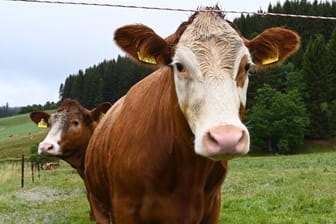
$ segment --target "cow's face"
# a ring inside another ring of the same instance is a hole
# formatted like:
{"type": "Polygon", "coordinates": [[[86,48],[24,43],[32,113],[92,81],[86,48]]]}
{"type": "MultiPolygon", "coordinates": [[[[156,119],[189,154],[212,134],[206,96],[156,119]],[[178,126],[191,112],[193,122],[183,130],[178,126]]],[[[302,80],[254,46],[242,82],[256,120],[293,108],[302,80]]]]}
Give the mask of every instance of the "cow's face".
{"type": "Polygon", "coordinates": [[[244,154],[248,152],[250,143],[249,132],[241,120],[245,110],[248,81],[248,72],[250,68],[257,69],[277,65],[297,50],[299,43],[299,37],[292,31],[281,28],[268,29],[252,40],[246,40],[234,29],[232,24],[225,20],[222,14],[213,11],[194,13],[187,22],[181,24],[175,33],[164,39],[155,34],[153,30],[142,25],[133,25],[122,27],[115,32],[115,40],[130,56],[141,62],[149,64],[168,65],[172,67],[174,75],[176,93],[179,105],[195,137],[195,153],[216,160],[225,159],[244,154]]]}
{"type": "Polygon", "coordinates": [[[45,139],[39,144],[38,151],[39,154],[64,158],[70,157],[77,154],[83,154],[89,141],[93,131],[97,124],[100,114],[105,112],[110,108],[111,104],[109,103],[100,104],[98,107],[91,111],[84,108],[76,101],[72,100],[65,100],[57,111],[50,115],[45,112],[32,112],[30,116],[33,121],[38,124],[42,119],[47,122],[50,129],[45,139]]]}
{"type": "Polygon", "coordinates": [[[202,13],[194,19],[192,23],[186,28],[177,45],[172,63],[174,70],[175,86],[180,107],[186,118],[195,136],[195,150],[198,154],[216,159],[233,155],[244,154],[249,150],[249,133],[247,129],[241,121],[239,113],[245,106],[248,81],[247,71],[251,64],[253,65],[250,54],[242,39],[239,35],[222,17],[217,14],[211,13],[202,13]]]}

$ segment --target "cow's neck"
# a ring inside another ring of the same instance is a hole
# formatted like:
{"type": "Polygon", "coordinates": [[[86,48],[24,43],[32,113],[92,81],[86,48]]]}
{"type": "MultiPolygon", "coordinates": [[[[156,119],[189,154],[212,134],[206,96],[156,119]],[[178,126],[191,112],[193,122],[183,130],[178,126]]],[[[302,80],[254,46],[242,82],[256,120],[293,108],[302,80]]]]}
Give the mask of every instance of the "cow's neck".
{"type": "Polygon", "coordinates": [[[79,149],[73,150],[71,151],[75,152],[70,155],[67,155],[61,158],[64,160],[75,169],[76,169],[79,174],[83,179],[84,175],[84,162],[85,158],[86,146],[79,149]]]}
{"type": "MultiPolygon", "coordinates": [[[[174,79],[171,68],[167,67],[161,69],[140,83],[142,96],[132,97],[133,100],[132,105],[137,105],[135,108],[146,110],[145,108],[151,108],[143,114],[139,113],[136,116],[140,124],[134,126],[142,128],[141,132],[150,134],[151,141],[147,148],[155,150],[155,148],[159,147],[164,150],[153,151],[153,155],[159,151],[163,151],[161,157],[169,157],[174,159],[174,161],[167,161],[166,158],[157,158],[167,163],[167,168],[176,167],[180,170],[169,170],[172,180],[177,185],[187,185],[194,184],[199,190],[199,186],[203,186],[205,191],[210,190],[209,188],[220,185],[225,177],[225,170],[221,163],[196,155],[194,151],[194,136],[178,104],[175,88],[174,79]],[[186,172],[186,175],[176,175],[182,172],[186,172]],[[157,122],[148,122],[148,117],[153,121],[157,122]],[[147,121],[147,123],[141,124],[143,120],[147,121]],[[143,127],[147,127],[149,130],[143,130],[143,127]],[[179,180],[173,180],[175,178],[182,178],[179,180]],[[172,166],[171,162],[177,163],[172,166]]],[[[130,94],[138,94],[136,90],[130,94]]]]}

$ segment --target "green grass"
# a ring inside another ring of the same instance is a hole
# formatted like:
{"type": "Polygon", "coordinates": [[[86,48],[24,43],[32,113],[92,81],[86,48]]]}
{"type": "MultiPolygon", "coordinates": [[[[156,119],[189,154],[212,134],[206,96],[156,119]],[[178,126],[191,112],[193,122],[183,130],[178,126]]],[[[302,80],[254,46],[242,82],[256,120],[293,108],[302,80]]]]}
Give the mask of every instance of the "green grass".
{"type": "Polygon", "coordinates": [[[22,156],[20,155],[24,155],[27,156],[30,154],[30,150],[31,146],[41,141],[46,135],[48,130],[46,129],[42,129],[44,130],[38,130],[38,131],[27,134],[16,135],[11,137],[1,137],[0,140],[0,159],[7,158],[17,158],[22,156]]]}
{"type": "MultiPolygon", "coordinates": [[[[255,157],[247,157],[230,161],[228,174],[222,189],[222,203],[220,223],[236,223],[243,224],[247,223],[284,224],[290,223],[301,224],[313,224],[317,223],[326,224],[336,223],[336,195],[335,191],[336,181],[336,152],[314,153],[302,155],[255,157]]],[[[88,214],[89,209],[83,184],[76,172],[63,161],[59,169],[41,172],[41,178],[36,180],[35,184],[31,183],[30,169],[26,168],[26,184],[24,190],[20,190],[20,167],[19,162],[6,163],[0,163],[0,223],[90,223],[88,214]]]]}
{"type": "Polygon", "coordinates": [[[21,190],[20,183],[20,171],[21,169],[20,162],[2,162],[0,165],[0,223],[6,223],[10,224],[23,223],[55,224],[64,223],[92,223],[89,219],[89,207],[86,198],[86,194],[84,186],[76,171],[64,162],[61,163],[61,167],[55,170],[41,171],[41,175],[40,180],[35,176],[35,183],[32,183],[31,176],[31,170],[27,164],[25,175],[25,187],[21,190]]]}
{"type": "Polygon", "coordinates": [[[336,193],[335,189],[336,183],[336,151],[327,153],[316,153],[303,155],[281,156],[257,157],[249,157],[237,160],[230,161],[229,166],[229,173],[223,186],[223,195],[221,215],[221,223],[238,223],[242,224],[247,223],[307,223],[336,223],[336,193]]]}
{"type": "Polygon", "coordinates": [[[21,157],[21,155],[29,155],[30,151],[30,147],[34,144],[41,141],[45,136],[48,130],[46,129],[41,129],[36,126],[30,119],[28,114],[18,115],[4,118],[0,118],[0,159],[4,158],[21,157]]]}
{"type": "Polygon", "coordinates": [[[10,117],[0,118],[0,138],[7,137],[11,137],[16,136],[22,134],[26,134],[30,132],[35,132],[39,130],[34,123],[30,120],[29,115],[30,114],[22,114],[20,115],[12,116],[10,117]]]}

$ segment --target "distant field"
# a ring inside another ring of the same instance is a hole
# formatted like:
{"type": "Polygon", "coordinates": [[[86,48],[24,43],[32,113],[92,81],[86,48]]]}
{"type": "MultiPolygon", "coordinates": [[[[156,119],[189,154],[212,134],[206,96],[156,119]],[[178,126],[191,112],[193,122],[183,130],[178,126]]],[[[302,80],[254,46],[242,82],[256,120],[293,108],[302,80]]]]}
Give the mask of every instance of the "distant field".
{"type": "Polygon", "coordinates": [[[36,126],[30,119],[28,114],[22,114],[24,115],[11,116],[13,117],[0,118],[0,159],[6,158],[19,157],[23,154],[24,155],[28,155],[30,152],[30,147],[34,144],[42,140],[47,133],[47,129],[41,129],[36,126]]]}
{"type": "MultiPolygon", "coordinates": [[[[248,157],[229,161],[229,172],[222,189],[222,204],[220,224],[323,224],[331,224],[336,223],[336,151],[327,153],[313,153],[304,155],[284,156],[248,157]]],[[[89,210],[84,187],[82,181],[73,169],[63,162],[59,169],[41,172],[41,178],[32,183],[29,168],[26,172],[26,186],[24,190],[20,190],[20,167],[18,163],[0,163],[0,223],[15,223],[29,224],[33,223],[46,224],[70,224],[74,223],[83,224],[90,223],[88,214],[89,210]]]]}
{"type": "Polygon", "coordinates": [[[0,138],[20,135],[21,134],[26,134],[30,132],[35,132],[39,130],[34,123],[30,120],[29,115],[30,114],[23,114],[21,115],[13,116],[4,118],[0,118],[0,138]]]}

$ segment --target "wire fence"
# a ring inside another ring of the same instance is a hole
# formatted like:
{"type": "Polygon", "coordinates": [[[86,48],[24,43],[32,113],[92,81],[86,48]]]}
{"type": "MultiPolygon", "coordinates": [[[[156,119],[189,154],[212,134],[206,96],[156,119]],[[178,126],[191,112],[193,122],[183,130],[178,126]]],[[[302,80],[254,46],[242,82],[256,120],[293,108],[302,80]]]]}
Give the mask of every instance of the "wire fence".
{"type": "Polygon", "coordinates": [[[175,8],[159,7],[147,6],[125,5],[117,4],[86,2],[61,1],[38,0],[8,0],[6,1],[19,2],[35,3],[54,4],[72,5],[93,6],[105,7],[124,8],[134,9],[155,10],[165,11],[186,12],[192,12],[212,11],[216,11],[221,12],[225,14],[240,14],[249,15],[268,16],[289,17],[291,18],[312,19],[331,20],[335,20],[336,22],[336,17],[325,16],[303,15],[290,14],[280,13],[258,12],[239,11],[221,10],[197,10],[187,9],[175,8]]]}

